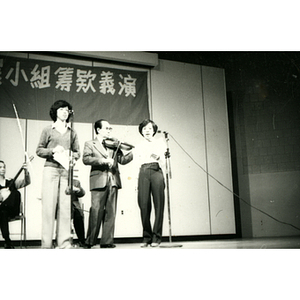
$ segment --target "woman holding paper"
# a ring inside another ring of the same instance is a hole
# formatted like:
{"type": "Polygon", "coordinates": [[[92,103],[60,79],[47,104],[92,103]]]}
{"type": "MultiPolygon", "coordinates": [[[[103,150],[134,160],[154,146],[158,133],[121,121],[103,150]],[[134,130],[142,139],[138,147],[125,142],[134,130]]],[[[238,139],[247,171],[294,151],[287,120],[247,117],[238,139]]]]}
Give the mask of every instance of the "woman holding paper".
{"type": "Polygon", "coordinates": [[[36,154],[40,157],[46,159],[43,174],[42,199],[42,248],[52,248],[52,242],[55,218],[56,206],[57,208],[57,247],[64,249],[71,248],[71,228],[70,224],[71,208],[70,196],[65,193],[68,185],[68,165],[65,158],[68,157],[70,146],[73,156],[76,161],[80,157],[78,137],[76,132],[69,125],[70,118],[72,113],[72,106],[67,102],[63,100],[58,100],[50,107],[50,116],[54,123],[46,127],[42,131],[39,143],[36,150],[36,154]]]}
{"type": "Polygon", "coordinates": [[[158,247],[162,240],[163,220],[164,212],[165,196],[164,192],[165,186],[164,176],[162,166],[164,166],[164,159],[166,150],[166,146],[162,138],[156,139],[154,137],[158,130],[158,127],[154,121],[146,119],[141,122],[138,128],[140,133],[144,139],[136,148],[136,155],[140,168],[138,178],[138,204],[140,209],[143,232],[143,241],[140,247],[146,247],[149,245],[152,247],[158,247]],[[151,224],[151,219],[152,201],[154,206],[155,216],[153,227],[151,224]]]}

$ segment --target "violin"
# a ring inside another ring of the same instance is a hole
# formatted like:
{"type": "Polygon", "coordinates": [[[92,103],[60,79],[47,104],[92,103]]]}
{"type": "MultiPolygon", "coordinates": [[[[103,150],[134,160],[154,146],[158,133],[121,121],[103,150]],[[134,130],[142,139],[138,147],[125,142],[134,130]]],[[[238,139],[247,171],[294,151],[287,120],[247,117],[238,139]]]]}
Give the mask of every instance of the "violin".
{"type": "Polygon", "coordinates": [[[103,142],[106,147],[112,149],[119,149],[127,151],[129,151],[134,148],[134,146],[124,142],[122,142],[115,138],[108,138],[103,141],[103,142]]]}

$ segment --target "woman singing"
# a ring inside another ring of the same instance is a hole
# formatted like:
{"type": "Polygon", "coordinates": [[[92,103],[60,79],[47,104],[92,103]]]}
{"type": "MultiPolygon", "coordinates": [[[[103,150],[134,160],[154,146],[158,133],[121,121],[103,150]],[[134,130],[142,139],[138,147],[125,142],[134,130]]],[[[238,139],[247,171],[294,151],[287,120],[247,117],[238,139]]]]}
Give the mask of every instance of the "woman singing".
{"type": "Polygon", "coordinates": [[[63,100],[58,100],[50,107],[50,116],[54,123],[46,127],[42,131],[39,143],[37,147],[36,154],[42,158],[46,158],[43,174],[42,197],[42,248],[52,248],[52,242],[56,209],[57,206],[57,247],[63,249],[71,248],[71,228],[70,224],[71,208],[71,202],[70,195],[65,194],[68,184],[68,171],[65,164],[62,162],[64,157],[68,156],[70,147],[73,154],[73,157],[76,161],[80,157],[79,146],[77,133],[69,125],[69,121],[71,116],[72,106],[67,102],[63,100]]]}
{"type": "Polygon", "coordinates": [[[136,152],[139,162],[140,167],[138,179],[138,203],[140,208],[143,231],[143,241],[140,247],[146,247],[149,245],[156,248],[161,243],[165,197],[164,192],[165,187],[164,176],[161,167],[164,162],[164,155],[166,151],[166,146],[162,140],[163,139],[153,139],[158,129],[157,125],[152,120],[146,119],[139,126],[139,132],[144,137],[144,141],[136,147],[136,152]],[[151,195],[152,195],[155,212],[155,219],[153,229],[150,222],[151,209],[151,195]]]}

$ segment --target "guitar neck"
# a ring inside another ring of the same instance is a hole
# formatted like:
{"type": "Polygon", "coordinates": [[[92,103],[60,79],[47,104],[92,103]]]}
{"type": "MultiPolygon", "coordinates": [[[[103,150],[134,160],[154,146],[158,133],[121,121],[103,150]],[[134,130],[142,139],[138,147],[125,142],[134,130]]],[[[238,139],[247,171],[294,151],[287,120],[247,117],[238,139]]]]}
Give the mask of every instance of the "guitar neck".
{"type": "MultiPolygon", "coordinates": [[[[11,188],[13,184],[14,184],[16,180],[19,176],[21,173],[23,169],[23,166],[22,166],[17,173],[9,185],[8,188],[11,188]]],[[[34,157],[32,156],[31,155],[29,159],[30,163],[32,161],[34,157]]]]}
{"type": "Polygon", "coordinates": [[[11,188],[13,184],[14,184],[16,180],[19,176],[21,173],[23,169],[23,168],[22,166],[11,182],[8,187],[9,188],[11,188]]]}

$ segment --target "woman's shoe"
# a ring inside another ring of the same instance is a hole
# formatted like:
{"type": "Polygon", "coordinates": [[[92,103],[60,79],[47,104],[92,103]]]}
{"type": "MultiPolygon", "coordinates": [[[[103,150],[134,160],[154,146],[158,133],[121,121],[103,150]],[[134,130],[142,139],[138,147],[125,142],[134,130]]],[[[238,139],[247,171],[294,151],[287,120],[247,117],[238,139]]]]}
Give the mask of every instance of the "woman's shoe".
{"type": "Polygon", "coordinates": [[[140,246],[141,248],[145,248],[148,247],[149,244],[147,243],[141,243],[140,246]]]}
{"type": "Polygon", "coordinates": [[[158,247],[160,243],[157,243],[153,242],[152,244],[151,242],[151,247],[158,247]]]}
{"type": "Polygon", "coordinates": [[[117,246],[114,244],[100,244],[100,248],[114,248],[117,246]]]}

